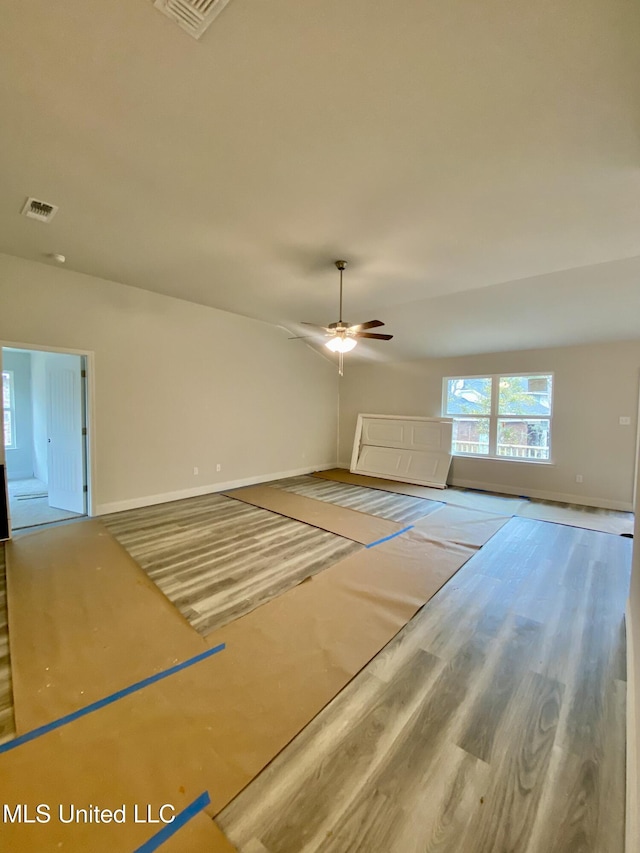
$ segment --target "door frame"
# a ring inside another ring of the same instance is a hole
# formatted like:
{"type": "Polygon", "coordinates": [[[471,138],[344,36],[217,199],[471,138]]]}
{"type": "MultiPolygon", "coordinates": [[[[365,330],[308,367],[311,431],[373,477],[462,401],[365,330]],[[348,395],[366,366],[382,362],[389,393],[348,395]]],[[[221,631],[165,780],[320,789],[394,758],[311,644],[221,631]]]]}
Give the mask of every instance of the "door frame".
{"type": "MultiPolygon", "coordinates": [[[[38,351],[83,356],[85,360],[86,370],[86,380],[84,388],[86,428],[87,432],[85,445],[87,498],[86,502],[87,516],[91,517],[95,515],[95,490],[96,486],[95,443],[95,355],[93,351],[59,347],[32,343],[0,340],[0,371],[2,367],[2,349],[6,347],[25,350],[38,351]]],[[[0,436],[0,458],[5,459],[4,440],[3,432],[0,436]]]]}
{"type": "Polygon", "coordinates": [[[634,470],[632,501],[632,512],[636,512],[636,506],[638,495],[639,477],[640,455],[640,368],[638,374],[638,387],[637,410],[635,451],[634,460],[634,470]]]}

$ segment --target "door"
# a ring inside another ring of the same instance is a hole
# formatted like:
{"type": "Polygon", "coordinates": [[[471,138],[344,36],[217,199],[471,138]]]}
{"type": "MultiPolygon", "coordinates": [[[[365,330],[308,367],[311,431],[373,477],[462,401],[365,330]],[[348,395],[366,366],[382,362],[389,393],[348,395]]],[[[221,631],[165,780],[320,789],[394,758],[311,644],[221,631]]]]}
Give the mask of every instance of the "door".
{"type": "Polygon", "coordinates": [[[50,506],[82,514],[86,512],[85,490],[84,415],[82,357],[74,355],[50,354],[46,363],[48,493],[50,506]]]}
{"type": "Polygon", "coordinates": [[[358,418],[351,468],[351,472],[441,488],[445,488],[451,460],[451,446],[452,424],[451,419],[365,415],[360,414],[358,418]]]}

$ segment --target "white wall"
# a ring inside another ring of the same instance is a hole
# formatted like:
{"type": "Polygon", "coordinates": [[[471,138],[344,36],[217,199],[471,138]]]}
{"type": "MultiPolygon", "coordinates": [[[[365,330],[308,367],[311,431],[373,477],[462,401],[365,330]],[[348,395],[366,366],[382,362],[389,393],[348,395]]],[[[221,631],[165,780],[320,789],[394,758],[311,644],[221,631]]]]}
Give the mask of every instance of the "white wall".
{"type": "Polygon", "coordinates": [[[95,352],[95,500],[98,512],[160,500],[164,496],[211,490],[230,481],[271,477],[286,472],[336,464],[337,377],[334,365],[302,344],[288,341],[286,332],[265,323],[58,268],[0,254],[0,340],[95,352]]]}
{"type": "Polygon", "coordinates": [[[9,480],[24,479],[33,477],[33,452],[30,357],[29,353],[6,351],[3,354],[3,369],[13,371],[15,403],[15,428],[16,448],[7,448],[6,453],[7,476],[9,480]]]}
{"type": "Polygon", "coordinates": [[[389,365],[347,363],[340,389],[340,463],[348,468],[358,412],[432,416],[440,416],[443,376],[535,372],[554,372],[553,466],[536,465],[513,461],[461,458],[454,458],[449,481],[459,485],[620,509],[632,509],[640,367],[640,341],[423,360],[389,365]],[[619,416],[631,417],[631,426],[619,426],[619,416]],[[576,474],[583,474],[583,484],[575,483],[576,474]]]}

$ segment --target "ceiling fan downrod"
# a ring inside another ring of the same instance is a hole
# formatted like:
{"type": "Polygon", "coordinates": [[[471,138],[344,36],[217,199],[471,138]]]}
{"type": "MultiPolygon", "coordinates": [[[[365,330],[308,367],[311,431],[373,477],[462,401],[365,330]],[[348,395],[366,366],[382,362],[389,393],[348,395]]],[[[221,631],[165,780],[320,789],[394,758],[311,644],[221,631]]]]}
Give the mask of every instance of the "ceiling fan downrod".
{"type": "Polygon", "coordinates": [[[347,265],[347,261],[343,260],[336,260],[335,263],[336,268],[340,271],[340,285],[339,308],[339,327],[341,327],[343,322],[342,318],[343,304],[343,272],[347,265]]]}

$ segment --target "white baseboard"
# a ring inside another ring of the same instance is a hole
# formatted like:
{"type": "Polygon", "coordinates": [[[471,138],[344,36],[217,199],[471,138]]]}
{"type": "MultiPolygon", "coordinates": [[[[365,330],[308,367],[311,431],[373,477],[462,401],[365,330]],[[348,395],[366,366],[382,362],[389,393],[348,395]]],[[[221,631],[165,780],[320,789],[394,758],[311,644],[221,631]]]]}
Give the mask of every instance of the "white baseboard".
{"type": "Polygon", "coordinates": [[[448,485],[456,486],[483,491],[496,492],[506,494],[565,503],[571,503],[586,506],[620,511],[633,512],[633,505],[631,501],[617,501],[601,498],[594,498],[565,493],[557,493],[544,490],[538,490],[526,488],[515,488],[500,484],[472,481],[455,478],[448,485]]]}
{"type": "Polygon", "coordinates": [[[638,717],[638,710],[635,704],[635,668],[632,615],[629,601],[626,610],[626,641],[627,663],[627,745],[626,778],[626,803],[625,850],[629,852],[640,850],[640,817],[638,813],[638,805],[640,801],[640,780],[638,776],[640,769],[637,762],[637,732],[636,721],[638,717]]]}
{"type": "Polygon", "coordinates": [[[305,474],[320,470],[326,470],[335,467],[335,463],[311,466],[280,472],[266,474],[224,482],[220,482],[171,492],[146,496],[96,505],[94,515],[98,516],[133,509],[220,492],[242,487],[305,474]]]}

